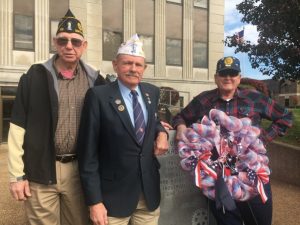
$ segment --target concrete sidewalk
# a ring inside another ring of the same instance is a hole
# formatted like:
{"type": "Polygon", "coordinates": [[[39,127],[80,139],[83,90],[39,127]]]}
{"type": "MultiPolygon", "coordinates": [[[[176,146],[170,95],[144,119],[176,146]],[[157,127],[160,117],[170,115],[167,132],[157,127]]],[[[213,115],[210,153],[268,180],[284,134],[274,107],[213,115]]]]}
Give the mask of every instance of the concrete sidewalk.
{"type": "MultiPolygon", "coordinates": [[[[273,200],[274,204],[273,213],[273,225],[300,225],[300,186],[292,185],[275,180],[271,178],[273,193],[273,200]]],[[[22,202],[18,202],[12,199],[9,192],[9,188],[7,166],[7,149],[6,145],[0,145],[0,225],[27,225],[22,202]]],[[[182,225],[188,225],[187,223],[182,225]]]]}

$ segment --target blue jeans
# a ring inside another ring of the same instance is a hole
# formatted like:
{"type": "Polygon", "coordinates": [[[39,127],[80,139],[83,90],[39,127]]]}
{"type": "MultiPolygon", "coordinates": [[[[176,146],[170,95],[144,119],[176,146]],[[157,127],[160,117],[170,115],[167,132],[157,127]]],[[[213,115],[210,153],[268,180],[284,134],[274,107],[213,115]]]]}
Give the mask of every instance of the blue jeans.
{"type": "Polygon", "coordinates": [[[215,201],[209,199],[209,205],[212,212],[216,220],[218,225],[244,225],[260,225],[271,225],[272,221],[272,195],[270,183],[264,185],[264,189],[268,199],[266,203],[262,202],[260,195],[257,196],[249,201],[241,202],[236,201],[237,210],[229,211],[225,211],[225,215],[223,212],[223,209],[216,209],[215,201]]]}

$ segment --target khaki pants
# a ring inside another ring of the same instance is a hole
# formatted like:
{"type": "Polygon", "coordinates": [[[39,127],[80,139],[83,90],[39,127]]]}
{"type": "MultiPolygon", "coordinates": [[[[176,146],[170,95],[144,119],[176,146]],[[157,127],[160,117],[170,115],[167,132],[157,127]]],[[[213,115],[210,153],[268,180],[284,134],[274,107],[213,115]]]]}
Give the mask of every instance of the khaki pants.
{"type": "Polygon", "coordinates": [[[30,225],[88,225],[88,210],[85,205],[78,170],[78,165],[77,160],[67,163],[56,162],[56,166],[57,184],[53,185],[46,185],[30,182],[30,188],[32,196],[25,201],[25,206],[26,212],[30,225]]]}
{"type": "Polygon", "coordinates": [[[136,209],[133,214],[129,217],[120,218],[112,217],[108,217],[109,225],[129,225],[127,224],[134,225],[158,225],[158,221],[160,214],[160,210],[159,206],[156,210],[150,212],[147,208],[145,200],[142,194],[141,196],[136,209]]]}

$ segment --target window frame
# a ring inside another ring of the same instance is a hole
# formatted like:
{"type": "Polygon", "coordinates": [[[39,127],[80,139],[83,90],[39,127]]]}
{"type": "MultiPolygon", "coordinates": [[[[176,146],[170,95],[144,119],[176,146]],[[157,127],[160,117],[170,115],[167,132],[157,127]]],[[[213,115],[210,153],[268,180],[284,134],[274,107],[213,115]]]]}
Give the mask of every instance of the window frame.
{"type": "MultiPolygon", "coordinates": [[[[155,64],[155,2],[156,1],[152,0],[153,8],[151,13],[153,14],[151,16],[153,28],[151,32],[150,30],[152,29],[144,29],[143,28],[141,32],[139,29],[142,25],[143,27],[144,28],[144,23],[140,22],[140,19],[137,19],[136,22],[136,31],[139,36],[140,39],[143,40],[143,36],[144,37],[148,39],[150,38],[152,39],[152,43],[151,54],[152,58],[150,59],[149,60],[149,55],[145,48],[145,44],[143,42],[144,46],[144,49],[146,57],[146,62],[149,64],[155,64]]],[[[139,8],[137,5],[139,3],[136,3],[136,8],[135,7],[137,18],[140,16],[138,16],[139,12],[143,12],[145,10],[139,10],[139,8]]],[[[149,18],[146,18],[146,22],[148,19],[151,20],[149,18]]],[[[142,19],[141,21],[143,21],[143,17],[142,19]]],[[[142,6],[144,5],[142,4],[141,4],[142,6]]],[[[151,2],[150,0],[149,2],[151,2]]],[[[145,18],[144,19],[145,21],[145,18]]]]}
{"type": "Polygon", "coordinates": [[[181,66],[182,68],[183,64],[183,40],[181,39],[171,38],[167,38],[166,36],[166,65],[169,66],[181,66]],[[167,51],[168,45],[168,40],[172,40],[176,41],[177,40],[181,42],[181,46],[180,51],[181,51],[180,56],[180,62],[179,64],[173,63],[168,63],[168,49],[167,51]]]}
{"type": "Polygon", "coordinates": [[[30,51],[34,52],[35,50],[35,19],[34,15],[26,15],[18,13],[13,13],[13,50],[24,51],[30,51]],[[16,16],[31,17],[32,27],[32,48],[24,47],[20,47],[16,46],[16,40],[17,42],[16,33],[16,16]]]}
{"type": "MultiPolygon", "coordinates": [[[[149,55],[148,57],[146,50],[145,52],[145,47],[144,49],[146,57],[146,60],[147,64],[155,64],[155,35],[152,36],[150,35],[139,34],[141,33],[138,34],[140,39],[143,40],[143,37],[151,37],[152,39],[152,58],[150,62],[149,55]]],[[[144,44],[143,46],[145,46],[144,44]]]]}
{"type": "Polygon", "coordinates": [[[196,41],[194,39],[193,44],[193,68],[203,68],[207,69],[208,67],[208,42],[204,42],[196,41]],[[200,43],[206,44],[206,51],[205,55],[206,53],[206,59],[204,68],[202,65],[196,65],[195,67],[195,44],[196,44],[198,43],[202,44],[200,43]]]}
{"type": "MultiPolygon", "coordinates": [[[[166,28],[166,37],[165,35],[166,41],[166,65],[169,66],[177,66],[182,67],[183,65],[183,28],[184,24],[183,17],[183,4],[181,0],[180,1],[180,2],[173,1],[167,0],[167,4],[181,6],[181,19],[182,17],[181,26],[181,39],[177,38],[172,38],[168,37],[167,30],[166,28]],[[181,42],[180,64],[172,63],[168,63],[168,40],[177,40],[181,42]]],[[[166,20],[166,27],[167,25],[167,18],[166,20]]],[[[164,13],[167,14],[167,12],[164,13]]]]}
{"type": "MultiPolygon", "coordinates": [[[[195,40],[195,36],[196,29],[193,29],[193,68],[201,68],[208,69],[208,54],[209,34],[209,12],[208,7],[203,7],[195,6],[195,1],[194,4],[193,10],[205,10],[207,14],[206,16],[207,20],[206,27],[207,31],[206,38],[206,42],[199,39],[195,40]],[[195,44],[198,44],[196,43],[201,43],[206,44],[206,58],[205,67],[200,66],[202,65],[196,65],[195,67],[195,48],[195,44]]],[[[195,12],[193,12],[193,23],[195,23],[195,12]]]]}

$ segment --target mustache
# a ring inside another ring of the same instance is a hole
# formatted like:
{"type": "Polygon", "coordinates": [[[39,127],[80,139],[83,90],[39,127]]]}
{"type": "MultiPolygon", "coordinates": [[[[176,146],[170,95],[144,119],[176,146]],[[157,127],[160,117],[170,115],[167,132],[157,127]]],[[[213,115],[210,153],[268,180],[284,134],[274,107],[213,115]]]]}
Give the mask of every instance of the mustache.
{"type": "Polygon", "coordinates": [[[130,76],[134,77],[139,78],[139,75],[134,73],[127,73],[126,76],[130,76]]]}

